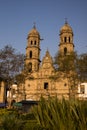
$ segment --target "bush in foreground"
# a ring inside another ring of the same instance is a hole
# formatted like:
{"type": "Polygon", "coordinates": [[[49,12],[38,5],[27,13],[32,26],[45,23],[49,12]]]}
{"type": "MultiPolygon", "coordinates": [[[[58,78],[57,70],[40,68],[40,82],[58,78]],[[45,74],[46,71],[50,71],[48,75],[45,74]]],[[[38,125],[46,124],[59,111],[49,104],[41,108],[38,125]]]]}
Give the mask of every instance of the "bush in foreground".
{"type": "Polygon", "coordinates": [[[48,130],[84,130],[82,129],[87,130],[87,102],[81,101],[67,101],[64,99],[61,101],[59,101],[56,97],[54,98],[50,98],[47,100],[46,101],[43,97],[41,100],[41,101],[38,106],[35,106],[35,108],[33,110],[35,117],[39,125],[40,125],[44,128],[48,130]]]}
{"type": "Polygon", "coordinates": [[[63,100],[58,100],[56,97],[54,98],[49,97],[48,101],[43,98],[41,98],[41,100],[38,105],[34,106],[30,112],[26,113],[19,113],[19,112],[15,110],[11,110],[9,111],[5,109],[0,109],[0,130],[87,130],[87,101],[69,100],[61,99],[63,100]]]}

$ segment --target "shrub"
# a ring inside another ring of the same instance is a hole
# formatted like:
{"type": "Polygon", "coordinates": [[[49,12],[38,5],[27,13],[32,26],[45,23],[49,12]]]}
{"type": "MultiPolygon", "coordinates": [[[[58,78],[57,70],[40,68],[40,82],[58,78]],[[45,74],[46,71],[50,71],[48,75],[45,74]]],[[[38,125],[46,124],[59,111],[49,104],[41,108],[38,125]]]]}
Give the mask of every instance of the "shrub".
{"type": "Polygon", "coordinates": [[[48,100],[47,100],[42,97],[38,105],[34,106],[30,112],[26,113],[19,113],[18,111],[12,110],[0,109],[0,130],[84,130],[82,129],[87,130],[87,101],[69,100],[61,99],[63,100],[58,100],[57,97],[53,98],[49,97],[48,100]]]}
{"type": "Polygon", "coordinates": [[[22,126],[23,122],[22,120],[18,118],[18,113],[14,111],[9,111],[5,109],[1,110],[0,111],[0,130],[22,130],[22,129],[23,124],[22,126]]]}
{"type": "Polygon", "coordinates": [[[73,101],[69,100],[69,101],[64,99],[61,101],[56,98],[58,97],[52,98],[50,96],[48,100],[46,100],[43,98],[41,98],[41,101],[38,106],[35,106],[33,110],[34,114],[38,124],[44,128],[50,130],[84,130],[82,129],[87,130],[87,114],[85,116],[85,113],[87,113],[87,104],[86,106],[83,106],[83,103],[80,101],[75,101],[75,100],[73,101]]]}

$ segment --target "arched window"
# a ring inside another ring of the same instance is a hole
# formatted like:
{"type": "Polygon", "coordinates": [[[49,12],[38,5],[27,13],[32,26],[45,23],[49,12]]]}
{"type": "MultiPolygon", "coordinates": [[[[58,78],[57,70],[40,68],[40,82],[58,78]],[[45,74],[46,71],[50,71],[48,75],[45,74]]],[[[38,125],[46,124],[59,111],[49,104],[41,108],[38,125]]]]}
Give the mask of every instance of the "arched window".
{"type": "Polygon", "coordinates": [[[31,59],[32,57],[32,51],[30,51],[30,55],[29,55],[31,59]]]}
{"type": "Polygon", "coordinates": [[[36,45],[36,39],[34,42],[34,45],[36,45]]]}
{"type": "Polygon", "coordinates": [[[65,46],[64,51],[64,55],[68,54],[67,53],[67,48],[65,46]]]}
{"type": "Polygon", "coordinates": [[[48,82],[45,82],[44,85],[44,89],[48,89],[48,82]]]}
{"type": "Polygon", "coordinates": [[[70,41],[70,36],[69,38],[69,43],[70,41]]]}
{"type": "Polygon", "coordinates": [[[31,46],[33,43],[33,41],[31,41],[31,46]]]}
{"type": "Polygon", "coordinates": [[[64,37],[64,42],[67,42],[67,37],[64,37]]]}
{"type": "Polygon", "coordinates": [[[31,72],[32,70],[32,65],[31,61],[28,65],[28,71],[31,72]]]}

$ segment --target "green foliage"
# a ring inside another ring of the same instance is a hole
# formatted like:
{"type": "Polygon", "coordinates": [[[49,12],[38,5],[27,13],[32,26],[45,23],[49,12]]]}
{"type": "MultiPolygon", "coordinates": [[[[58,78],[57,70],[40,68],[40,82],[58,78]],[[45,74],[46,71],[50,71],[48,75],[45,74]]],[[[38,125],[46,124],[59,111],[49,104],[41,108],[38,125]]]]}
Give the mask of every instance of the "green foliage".
{"type": "Polygon", "coordinates": [[[22,130],[22,125],[23,121],[20,119],[19,118],[18,113],[15,111],[9,111],[5,109],[4,110],[0,110],[0,130],[22,130]]]}
{"type": "Polygon", "coordinates": [[[34,116],[33,113],[20,113],[20,112],[15,110],[15,109],[10,110],[4,109],[0,109],[0,130],[43,130],[43,129],[38,123],[37,125],[37,121],[36,121],[34,116]]]}
{"type": "Polygon", "coordinates": [[[24,54],[17,53],[15,49],[13,48],[11,47],[13,46],[7,45],[2,49],[0,49],[0,74],[2,78],[3,76],[3,78],[8,80],[9,82],[12,78],[12,77],[19,73],[23,68],[24,62],[24,54]]]}
{"type": "Polygon", "coordinates": [[[77,65],[79,76],[80,80],[83,81],[87,81],[87,53],[83,54],[82,54],[78,56],[77,65]]]}
{"type": "Polygon", "coordinates": [[[36,123],[38,122],[35,120],[29,120],[25,123],[24,130],[47,130],[45,129],[40,125],[36,123]]]}
{"type": "Polygon", "coordinates": [[[21,117],[22,120],[35,120],[34,114],[32,113],[25,113],[27,114],[22,114],[21,117]]]}
{"type": "Polygon", "coordinates": [[[21,83],[24,83],[25,79],[25,75],[22,73],[21,73],[17,75],[16,74],[15,79],[18,85],[21,83]]]}
{"type": "Polygon", "coordinates": [[[87,129],[87,113],[85,116],[85,114],[87,111],[87,106],[85,107],[83,106],[81,102],[77,101],[67,101],[63,99],[64,100],[60,101],[56,98],[50,98],[47,100],[46,100],[42,98],[40,104],[34,108],[34,114],[37,121],[39,125],[40,125],[44,128],[50,130],[83,130],[84,127],[84,130],[87,130],[86,127],[87,129]]]}
{"type": "Polygon", "coordinates": [[[57,66],[59,71],[67,72],[73,70],[75,70],[75,65],[77,57],[77,56],[76,52],[71,52],[71,53],[67,55],[63,55],[59,53],[56,54],[54,61],[54,65],[56,65],[57,66]]]}
{"type": "Polygon", "coordinates": [[[18,111],[14,110],[0,109],[0,130],[87,130],[87,101],[69,100],[61,99],[63,100],[58,100],[57,97],[51,98],[53,97],[49,97],[48,100],[47,100],[42,97],[38,105],[34,106],[30,112],[28,113],[19,113],[18,111]]]}
{"type": "Polygon", "coordinates": [[[78,77],[77,78],[81,81],[87,81],[87,53],[79,55],[78,56],[76,52],[73,52],[68,55],[63,55],[58,52],[59,53],[56,53],[54,60],[54,64],[57,70],[61,71],[66,73],[66,74],[71,71],[75,71],[78,75],[78,77]]]}

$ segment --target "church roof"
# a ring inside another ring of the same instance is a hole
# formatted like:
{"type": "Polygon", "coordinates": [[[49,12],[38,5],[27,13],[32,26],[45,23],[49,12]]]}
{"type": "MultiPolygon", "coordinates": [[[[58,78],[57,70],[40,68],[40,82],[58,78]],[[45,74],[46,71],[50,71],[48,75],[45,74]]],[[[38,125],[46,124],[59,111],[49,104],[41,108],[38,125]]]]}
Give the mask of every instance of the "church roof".
{"type": "Polygon", "coordinates": [[[73,31],[70,25],[69,25],[67,21],[65,21],[65,24],[61,27],[60,32],[60,34],[66,32],[73,33],[73,31]]]}
{"type": "Polygon", "coordinates": [[[42,63],[48,62],[52,64],[53,63],[52,58],[48,50],[47,48],[47,50],[44,57],[43,58],[42,63]]]}
{"type": "Polygon", "coordinates": [[[53,60],[48,50],[47,50],[44,57],[43,56],[42,63],[40,69],[40,71],[46,74],[47,75],[49,75],[54,72],[55,68],[54,70],[53,61],[53,60]],[[45,73],[45,71],[46,71],[46,72],[45,73]]]}
{"type": "Polygon", "coordinates": [[[32,29],[29,33],[28,36],[35,36],[33,35],[40,37],[40,35],[36,28],[35,24],[32,29]]]}

